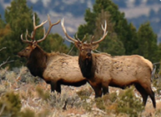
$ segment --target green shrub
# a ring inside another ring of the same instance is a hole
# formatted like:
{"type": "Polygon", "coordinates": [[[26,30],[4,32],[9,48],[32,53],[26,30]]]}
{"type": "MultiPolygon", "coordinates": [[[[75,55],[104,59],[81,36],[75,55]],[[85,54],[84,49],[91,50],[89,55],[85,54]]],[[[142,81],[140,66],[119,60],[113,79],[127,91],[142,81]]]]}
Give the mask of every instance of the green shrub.
{"type": "Polygon", "coordinates": [[[100,110],[105,110],[105,104],[103,98],[96,98],[95,100],[97,108],[102,109],[100,110]]]}
{"type": "Polygon", "coordinates": [[[50,97],[50,93],[47,91],[48,92],[44,92],[44,90],[42,88],[38,87],[37,86],[36,90],[38,94],[43,100],[47,101],[50,97]]]}
{"type": "Polygon", "coordinates": [[[161,109],[157,109],[159,110],[156,110],[155,115],[155,117],[160,117],[161,113],[161,109]]]}
{"type": "Polygon", "coordinates": [[[21,112],[20,117],[35,117],[35,112],[32,110],[28,108],[27,108],[21,112]]]}
{"type": "Polygon", "coordinates": [[[82,100],[88,99],[91,94],[92,94],[91,90],[83,89],[85,90],[81,90],[77,92],[77,94],[81,99],[82,100]]]}
{"type": "Polygon", "coordinates": [[[112,107],[115,107],[115,105],[116,107],[115,102],[117,99],[117,95],[114,91],[114,93],[107,94],[102,96],[102,98],[98,98],[95,100],[97,108],[98,108],[107,112],[112,112],[110,111],[114,109],[114,110],[116,109],[112,107]]]}
{"type": "Polygon", "coordinates": [[[0,116],[13,117],[17,117],[19,115],[21,107],[22,106],[21,103],[20,99],[18,94],[16,94],[13,92],[7,92],[7,93],[3,95],[0,99],[0,116]]]}
{"type": "Polygon", "coordinates": [[[138,117],[141,113],[143,111],[144,107],[140,99],[135,96],[134,93],[134,88],[132,87],[133,88],[129,88],[124,91],[124,93],[120,94],[119,97],[121,99],[117,100],[118,105],[116,109],[117,113],[125,113],[129,115],[131,117],[138,117]]]}

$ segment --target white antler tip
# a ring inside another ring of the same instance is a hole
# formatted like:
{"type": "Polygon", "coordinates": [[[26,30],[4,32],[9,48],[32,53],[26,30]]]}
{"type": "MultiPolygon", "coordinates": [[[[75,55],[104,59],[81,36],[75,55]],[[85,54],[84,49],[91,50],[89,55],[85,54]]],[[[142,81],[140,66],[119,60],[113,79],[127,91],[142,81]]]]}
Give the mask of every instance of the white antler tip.
{"type": "Polygon", "coordinates": [[[62,18],[61,21],[61,25],[64,26],[64,18],[62,18]]]}

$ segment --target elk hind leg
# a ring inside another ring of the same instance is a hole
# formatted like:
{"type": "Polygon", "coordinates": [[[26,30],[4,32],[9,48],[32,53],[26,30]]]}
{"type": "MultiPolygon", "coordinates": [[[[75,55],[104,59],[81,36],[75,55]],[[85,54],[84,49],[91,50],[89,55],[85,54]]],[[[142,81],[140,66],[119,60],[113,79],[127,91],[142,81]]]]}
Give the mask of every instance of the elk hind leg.
{"type": "Polygon", "coordinates": [[[152,90],[152,88],[150,92],[152,93],[149,94],[153,104],[153,107],[156,108],[156,107],[155,94],[152,90]]]}
{"type": "Polygon", "coordinates": [[[155,107],[156,109],[156,107],[155,94],[152,90],[150,83],[149,86],[145,86],[145,88],[144,88],[147,93],[150,97],[152,101],[154,109],[155,107]]]}
{"type": "Polygon", "coordinates": [[[144,89],[140,84],[135,84],[136,89],[138,90],[141,95],[143,99],[143,105],[145,106],[147,101],[148,95],[144,89]]]}

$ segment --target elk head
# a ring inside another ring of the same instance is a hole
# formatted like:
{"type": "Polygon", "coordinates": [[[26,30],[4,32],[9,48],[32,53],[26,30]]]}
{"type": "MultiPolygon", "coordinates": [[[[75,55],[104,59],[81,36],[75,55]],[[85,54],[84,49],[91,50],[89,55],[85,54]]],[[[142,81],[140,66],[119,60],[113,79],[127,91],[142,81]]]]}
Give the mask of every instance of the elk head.
{"type": "Polygon", "coordinates": [[[103,33],[103,36],[97,41],[92,41],[94,40],[94,36],[92,36],[90,43],[85,43],[84,40],[86,37],[85,35],[84,37],[81,42],[76,36],[77,39],[75,39],[71,37],[68,35],[64,26],[64,19],[62,19],[61,24],[63,30],[67,38],[65,39],[67,40],[75,44],[75,45],[79,50],[80,51],[79,55],[83,60],[87,59],[91,59],[92,55],[92,50],[93,50],[97,49],[99,43],[104,40],[107,34],[106,27],[107,29],[107,25],[105,20],[105,25],[104,28],[102,24],[103,33]]]}
{"type": "Polygon", "coordinates": [[[92,38],[90,43],[84,43],[84,41],[83,41],[85,38],[85,36],[81,42],[77,37],[77,40],[73,38],[68,35],[64,26],[64,18],[61,22],[61,25],[64,32],[67,38],[65,38],[69,41],[74,43],[75,45],[79,50],[80,51],[79,56],[79,65],[82,73],[84,77],[89,78],[90,78],[94,77],[95,69],[95,64],[94,60],[95,62],[94,58],[95,59],[92,53],[92,50],[95,50],[98,46],[99,43],[104,40],[107,34],[106,27],[107,29],[107,25],[105,21],[105,27],[102,26],[103,32],[103,36],[97,41],[93,41],[94,37],[94,35],[92,38]]]}
{"type": "Polygon", "coordinates": [[[44,30],[44,35],[42,39],[36,40],[35,41],[36,30],[42,26],[47,22],[47,20],[36,26],[35,19],[35,15],[33,15],[33,31],[30,36],[28,33],[28,30],[26,30],[25,39],[23,39],[23,34],[21,34],[21,40],[26,43],[28,43],[28,46],[23,50],[18,53],[18,56],[28,58],[33,50],[37,47],[38,47],[38,43],[41,42],[46,39],[46,38],[50,31],[53,26],[59,24],[60,22],[60,20],[59,20],[55,23],[52,24],[50,18],[48,14],[49,27],[47,33],[45,31],[45,27],[44,30]],[[29,37],[31,40],[28,40],[29,37]]]}

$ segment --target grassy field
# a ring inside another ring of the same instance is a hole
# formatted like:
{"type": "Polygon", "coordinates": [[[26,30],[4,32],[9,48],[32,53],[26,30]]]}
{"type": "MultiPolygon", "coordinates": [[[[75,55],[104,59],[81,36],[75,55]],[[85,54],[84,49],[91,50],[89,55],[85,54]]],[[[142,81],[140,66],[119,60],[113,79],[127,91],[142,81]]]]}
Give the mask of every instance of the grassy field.
{"type": "Polygon", "coordinates": [[[0,117],[160,117],[161,113],[161,95],[160,89],[161,85],[158,81],[153,84],[153,90],[155,91],[157,106],[154,110],[150,99],[149,97],[148,99],[146,107],[142,107],[142,99],[140,95],[133,86],[124,90],[119,89],[110,87],[110,94],[105,95],[101,98],[95,99],[93,90],[88,83],[80,87],[64,86],[63,84],[61,87],[63,92],[60,94],[50,91],[50,86],[45,83],[44,81],[37,77],[33,77],[25,66],[20,68],[16,68],[11,71],[8,70],[8,68],[0,69],[0,117]]]}

